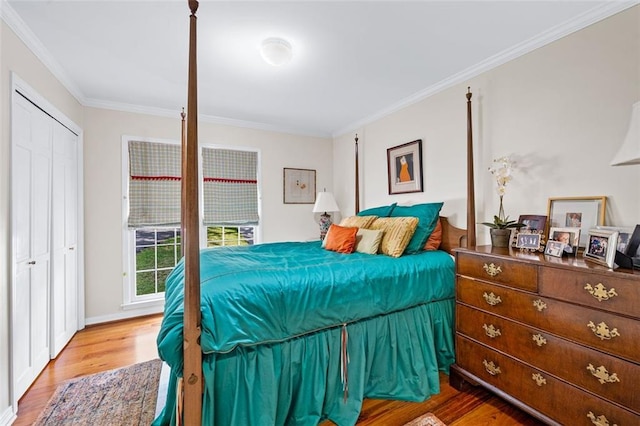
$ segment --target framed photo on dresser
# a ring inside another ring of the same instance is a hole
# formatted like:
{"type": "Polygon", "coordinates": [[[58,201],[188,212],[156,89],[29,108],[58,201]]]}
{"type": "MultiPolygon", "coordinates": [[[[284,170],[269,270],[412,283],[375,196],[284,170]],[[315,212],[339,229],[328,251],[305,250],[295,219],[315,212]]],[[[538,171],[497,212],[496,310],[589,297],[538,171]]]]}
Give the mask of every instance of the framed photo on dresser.
{"type": "Polygon", "coordinates": [[[549,198],[547,215],[549,228],[555,227],[580,228],[581,232],[579,243],[579,247],[586,247],[589,229],[604,225],[606,206],[606,196],[591,196],[589,197],[555,197],[549,198]]]}
{"type": "Polygon", "coordinates": [[[588,231],[587,247],[585,248],[584,257],[589,260],[597,262],[612,268],[614,267],[615,254],[617,247],[617,243],[619,232],[594,228],[588,231]]]}

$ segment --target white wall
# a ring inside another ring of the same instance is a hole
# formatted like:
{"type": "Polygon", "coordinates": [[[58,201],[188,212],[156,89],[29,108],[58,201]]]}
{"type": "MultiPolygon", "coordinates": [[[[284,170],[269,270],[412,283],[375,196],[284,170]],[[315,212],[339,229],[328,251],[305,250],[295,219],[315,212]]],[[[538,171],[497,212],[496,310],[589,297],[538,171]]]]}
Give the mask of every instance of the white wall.
{"type": "Polygon", "coordinates": [[[6,25],[1,20],[0,41],[1,94],[0,105],[2,123],[0,137],[0,294],[0,425],[5,421],[10,404],[9,387],[9,356],[10,352],[9,337],[9,303],[11,278],[10,259],[11,240],[10,235],[10,189],[11,127],[10,123],[11,87],[11,71],[15,72],[34,89],[64,114],[77,124],[82,125],[83,110],[81,106],[6,25]]]}
{"type": "MultiPolygon", "coordinates": [[[[175,119],[92,108],[85,108],[85,174],[86,308],[87,324],[121,317],[125,315],[120,306],[123,300],[122,287],[123,272],[122,251],[121,178],[122,174],[121,153],[121,139],[123,135],[180,140],[180,118],[177,114],[175,119]]],[[[212,124],[200,121],[198,126],[200,143],[257,148],[261,151],[262,231],[262,241],[305,240],[315,237],[319,232],[310,204],[283,204],[283,167],[316,169],[317,188],[332,190],[332,143],[330,139],[301,136],[212,124]]],[[[136,312],[126,312],[128,317],[136,312]]]]}
{"type": "MultiPolygon", "coordinates": [[[[611,225],[628,226],[640,223],[640,166],[610,167],[610,162],[621,145],[627,131],[632,104],[640,100],[640,6],[636,6],[476,77],[465,83],[449,88],[393,114],[359,128],[363,190],[361,208],[397,202],[420,202],[444,200],[443,214],[452,216],[454,225],[466,227],[466,88],[471,85],[473,108],[477,222],[490,221],[498,209],[499,200],[495,190],[495,182],[488,170],[493,158],[510,154],[520,165],[508,187],[504,202],[506,214],[516,219],[521,214],[547,214],[548,197],[589,196],[608,196],[606,222],[611,225]],[[424,193],[389,196],[387,192],[386,149],[416,139],[423,139],[424,193]]],[[[338,203],[353,206],[353,134],[334,138],[334,173],[338,203]]],[[[487,227],[478,226],[478,243],[489,243],[487,227]]]]}

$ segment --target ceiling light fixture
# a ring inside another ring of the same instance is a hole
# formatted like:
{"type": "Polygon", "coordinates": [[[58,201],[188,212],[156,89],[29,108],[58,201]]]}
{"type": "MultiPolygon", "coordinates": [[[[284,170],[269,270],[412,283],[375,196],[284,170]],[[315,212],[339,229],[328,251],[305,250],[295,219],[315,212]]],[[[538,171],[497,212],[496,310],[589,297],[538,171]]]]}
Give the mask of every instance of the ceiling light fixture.
{"type": "Polygon", "coordinates": [[[288,41],[281,38],[270,38],[263,40],[260,49],[261,56],[267,63],[273,66],[281,66],[287,64],[291,59],[293,54],[291,45],[288,41]]]}

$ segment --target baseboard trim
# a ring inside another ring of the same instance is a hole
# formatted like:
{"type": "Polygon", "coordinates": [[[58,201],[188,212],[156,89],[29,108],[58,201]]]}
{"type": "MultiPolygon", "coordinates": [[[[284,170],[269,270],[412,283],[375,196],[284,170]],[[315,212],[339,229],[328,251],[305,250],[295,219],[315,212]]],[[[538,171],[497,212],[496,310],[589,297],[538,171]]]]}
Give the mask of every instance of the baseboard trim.
{"type": "Polygon", "coordinates": [[[158,306],[154,306],[145,308],[137,309],[133,309],[112,314],[100,316],[90,317],[86,318],[85,325],[91,325],[127,319],[143,316],[155,314],[162,313],[164,309],[163,305],[158,306]]]}
{"type": "Polygon", "coordinates": [[[0,417],[0,426],[8,426],[12,424],[17,418],[16,413],[14,413],[13,408],[12,406],[8,406],[4,411],[0,417]]]}

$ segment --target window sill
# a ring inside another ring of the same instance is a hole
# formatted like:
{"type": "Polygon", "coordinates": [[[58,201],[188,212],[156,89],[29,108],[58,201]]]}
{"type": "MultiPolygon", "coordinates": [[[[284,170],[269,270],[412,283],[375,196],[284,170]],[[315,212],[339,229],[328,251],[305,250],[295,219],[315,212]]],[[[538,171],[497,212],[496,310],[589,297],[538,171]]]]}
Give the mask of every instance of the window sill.
{"type": "Polygon", "coordinates": [[[164,298],[160,299],[124,303],[120,306],[124,310],[135,310],[142,309],[159,308],[164,309],[164,298]]]}

